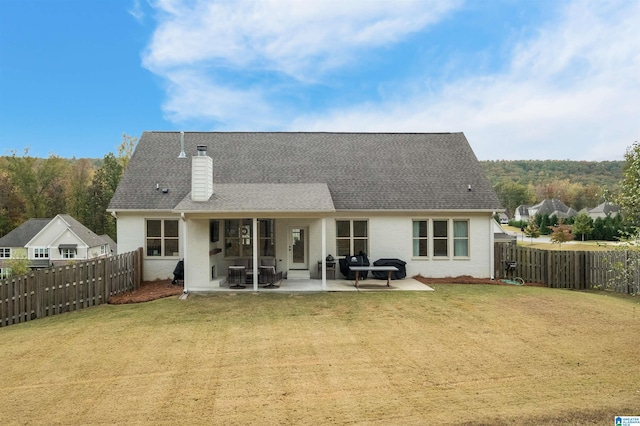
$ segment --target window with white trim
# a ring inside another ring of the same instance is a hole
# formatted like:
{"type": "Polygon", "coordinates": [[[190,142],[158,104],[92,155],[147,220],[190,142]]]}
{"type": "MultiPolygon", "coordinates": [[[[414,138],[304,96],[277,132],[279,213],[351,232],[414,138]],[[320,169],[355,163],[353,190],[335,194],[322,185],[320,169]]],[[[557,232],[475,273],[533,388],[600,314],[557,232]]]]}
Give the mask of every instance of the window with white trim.
{"type": "Polygon", "coordinates": [[[360,252],[368,253],[368,220],[336,220],[336,243],[337,255],[340,256],[356,255],[360,252]]]}
{"type": "Polygon", "coordinates": [[[413,220],[413,257],[429,257],[428,250],[429,245],[428,238],[428,220],[413,220]]]}
{"type": "Polygon", "coordinates": [[[11,258],[11,248],[0,248],[0,258],[11,258]]]}
{"type": "Polygon", "coordinates": [[[469,257],[469,224],[468,220],[453,220],[453,239],[454,257],[469,257]]]}
{"type": "Polygon", "coordinates": [[[448,220],[433,220],[432,224],[433,232],[432,230],[433,238],[433,257],[448,257],[449,253],[448,248],[448,220]]]}
{"type": "Polygon", "coordinates": [[[147,256],[156,257],[175,257],[179,256],[179,221],[174,219],[147,219],[146,224],[146,252],[147,256]]]}
{"type": "Polygon", "coordinates": [[[49,248],[46,248],[38,247],[33,249],[34,251],[34,258],[38,259],[45,258],[49,258],[49,248]]]}
{"type": "Polygon", "coordinates": [[[11,268],[9,267],[3,267],[5,268],[0,268],[0,279],[2,279],[9,278],[11,275],[11,268]]]}
{"type": "Polygon", "coordinates": [[[76,256],[76,249],[74,248],[62,248],[64,249],[60,249],[62,258],[65,259],[74,259],[76,256]]]}

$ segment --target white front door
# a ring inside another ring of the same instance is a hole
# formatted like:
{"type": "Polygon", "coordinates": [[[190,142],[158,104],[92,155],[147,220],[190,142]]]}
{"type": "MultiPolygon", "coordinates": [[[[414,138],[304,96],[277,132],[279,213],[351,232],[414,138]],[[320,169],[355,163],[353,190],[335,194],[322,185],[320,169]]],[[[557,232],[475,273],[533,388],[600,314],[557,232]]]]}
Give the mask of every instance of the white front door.
{"type": "Polygon", "coordinates": [[[307,252],[308,227],[290,227],[289,238],[289,269],[293,269],[304,270],[308,269],[307,252]]]}

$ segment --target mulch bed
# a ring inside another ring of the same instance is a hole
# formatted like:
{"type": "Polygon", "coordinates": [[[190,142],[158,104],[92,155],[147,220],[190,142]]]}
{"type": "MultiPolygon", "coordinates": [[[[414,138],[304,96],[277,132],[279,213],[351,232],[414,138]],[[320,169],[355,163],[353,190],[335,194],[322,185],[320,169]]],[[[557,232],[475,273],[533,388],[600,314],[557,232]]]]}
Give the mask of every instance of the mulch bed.
{"type": "Polygon", "coordinates": [[[129,292],[122,293],[111,297],[108,301],[109,304],[118,304],[141,303],[167,297],[180,295],[183,291],[183,286],[181,282],[179,285],[172,285],[170,279],[165,280],[147,281],[142,283],[139,289],[129,292]]]}
{"type": "MultiPolygon", "coordinates": [[[[513,285],[508,283],[505,283],[498,279],[480,278],[476,278],[469,276],[463,276],[439,278],[430,278],[417,275],[417,276],[412,277],[418,281],[428,285],[431,284],[475,284],[498,285],[513,285]]],[[[544,284],[536,283],[525,283],[524,286],[529,286],[544,287],[544,284]]]]}

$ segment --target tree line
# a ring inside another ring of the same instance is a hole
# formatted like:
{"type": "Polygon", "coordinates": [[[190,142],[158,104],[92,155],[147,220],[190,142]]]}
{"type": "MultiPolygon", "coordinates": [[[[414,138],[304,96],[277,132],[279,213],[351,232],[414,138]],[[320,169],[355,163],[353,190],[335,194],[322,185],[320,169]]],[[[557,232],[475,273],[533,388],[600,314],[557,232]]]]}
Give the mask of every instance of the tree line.
{"type": "Polygon", "coordinates": [[[51,153],[48,158],[38,158],[30,156],[27,149],[20,157],[14,150],[9,156],[0,157],[0,238],[30,218],[52,218],[58,214],[69,214],[75,218],[98,235],[106,234],[116,240],[116,225],[115,220],[106,210],[127,165],[138,139],[124,134],[116,155],[110,152],[100,160],[82,158],[65,159],[51,153]]]}
{"type": "Polygon", "coordinates": [[[612,201],[620,191],[620,183],[623,177],[623,170],[625,166],[625,161],[605,161],[601,162],[558,160],[519,160],[515,161],[480,161],[486,175],[510,217],[514,215],[516,208],[520,205],[534,205],[548,198],[556,198],[577,211],[587,208],[593,208],[605,201],[612,201]]]}
{"type": "MultiPolygon", "coordinates": [[[[117,154],[109,153],[102,159],[65,159],[52,154],[46,159],[30,157],[26,149],[24,155],[19,156],[14,152],[8,156],[0,157],[0,236],[4,235],[30,218],[50,218],[62,213],[70,214],[99,235],[106,234],[116,240],[116,221],[106,210],[137,143],[137,138],[124,134],[117,154]]],[[[640,147],[637,142],[627,149],[624,161],[588,162],[584,161],[554,160],[482,161],[481,165],[504,207],[511,217],[519,204],[533,205],[547,198],[556,198],[578,211],[584,208],[592,208],[604,201],[614,201],[627,211],[627,223],[640,227],[640,147]]]]}

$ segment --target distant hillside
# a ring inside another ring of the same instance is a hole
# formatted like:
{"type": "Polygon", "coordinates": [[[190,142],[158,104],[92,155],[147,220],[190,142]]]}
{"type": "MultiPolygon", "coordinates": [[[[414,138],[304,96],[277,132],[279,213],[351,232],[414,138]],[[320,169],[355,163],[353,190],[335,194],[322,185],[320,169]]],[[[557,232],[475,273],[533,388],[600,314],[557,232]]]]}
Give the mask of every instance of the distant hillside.
{"type": "Polygon", "coordinates": [[[508,180],[522,184],[535,186],[549,183],[559,180],[568,180],[572,183],[580,184],[584,186],[597,186],[614,190],[622,178],[622,171],[625,161],[606,161],[600,162],[557,160],[526,160],[504,161],[480,161],[487,177],[493,186],[508,180]]]}

